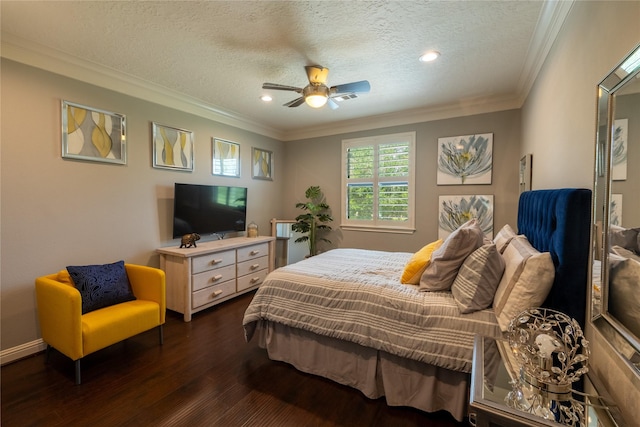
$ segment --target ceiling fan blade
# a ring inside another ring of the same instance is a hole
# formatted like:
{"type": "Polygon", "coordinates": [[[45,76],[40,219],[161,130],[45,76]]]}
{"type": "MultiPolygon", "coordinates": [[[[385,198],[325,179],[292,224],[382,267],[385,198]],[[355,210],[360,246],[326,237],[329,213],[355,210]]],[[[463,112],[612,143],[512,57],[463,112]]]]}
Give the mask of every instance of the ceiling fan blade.
{"type": "Polygon", "coordinates": [[[283,106],[290,107],[295,107],[299,106],[305,102],[305,98],[304,97],[300,97],[298,98],[293,100],[287,103],[283,104],[283,106]]]}
{"type": "Polygon", "coordinates": [[[355,82],[340,85],[332,86],[330,90],[332,94],[343,93],[362,93],[370,91],[370,84],[367,80],[355,82]]]}
{"type": "Polygon", "coordinates": [[[263,89],[280,90],[290,91],[294,91],[300,93],[302,93],[302,88],[295,87],[291,86],[272,83],[264,83],[262,86],[263,89]]]}
{"type": "Polygon", "coordinates": [[[327,103],[329,107],[333,110],[338,109],[339,107],[338,103],[336,103],[333,99],[329,98],[328,99],[327,103]]]}
{"type": "Polygon", "coordinates": [[[326,84],[327,79],[328,75],[329,69],[318,65],[312,66],[305,66],[305,68],[309,82],[312,84],[326,84]]]}

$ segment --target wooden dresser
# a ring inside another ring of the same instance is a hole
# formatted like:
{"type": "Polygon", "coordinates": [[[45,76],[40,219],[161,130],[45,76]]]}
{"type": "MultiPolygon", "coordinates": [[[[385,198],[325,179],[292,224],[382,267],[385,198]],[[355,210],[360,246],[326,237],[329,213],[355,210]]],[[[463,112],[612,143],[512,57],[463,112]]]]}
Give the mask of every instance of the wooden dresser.
{"type": "Polygon", "coordinates": [[[166,300],[168,309],[182,313],[186,322],[191,320],[192,314],[257,288],[261,284],[273,265],[272,243],[275,237],[238,237],[228,239],[199,243],[196,248],[163,247],[156,250],[160,255],[160,266],[166,275],[166,300]]]}

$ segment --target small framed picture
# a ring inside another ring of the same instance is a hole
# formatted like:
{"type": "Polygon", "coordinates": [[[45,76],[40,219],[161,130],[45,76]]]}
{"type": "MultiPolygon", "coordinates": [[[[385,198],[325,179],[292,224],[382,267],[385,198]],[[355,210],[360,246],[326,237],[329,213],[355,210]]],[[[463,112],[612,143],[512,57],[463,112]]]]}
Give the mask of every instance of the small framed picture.
{"type": "Polygon", "coordinates": [[[532,154],[526,154],[520,159],[519,170],[519,187],[520,193],[531,190],[532,180],[532,154]]]}
{"type": "Polygon", "coordinates": [[[162,125],[152,122],[153,168],[167,169],[192,172],[194,167],[194,133],[188,130],[162,125]]]}
{"type": "Polygon", "coordinates": [[[252,179],[273,180],[273,154],[271,151],[263,150],[258,148],[252,147],[252,179]]]}
{"type": "Polygon", "coordinates": [[[212,174],[215,175],[231,177],[240,177],[240,145],[234,142],[216,138],[212,138],[212,148],[213,152],[212,165],[212,174]]]}
{"type": "Polygon", "coordinates": [[[70,159],[119,164],[126,164],[127,160],[126,151],[126,119],[125,115],[78,104],[62,100],[62,157],[70,159]]]}

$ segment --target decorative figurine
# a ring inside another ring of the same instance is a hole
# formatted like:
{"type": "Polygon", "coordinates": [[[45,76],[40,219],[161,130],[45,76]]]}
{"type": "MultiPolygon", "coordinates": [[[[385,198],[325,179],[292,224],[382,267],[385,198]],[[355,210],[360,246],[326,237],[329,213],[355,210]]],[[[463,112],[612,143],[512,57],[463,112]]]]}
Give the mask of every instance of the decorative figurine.
{"type": "Polygon", "coordinates": [[[182,247],[188,248],[192,246],[197,248],[196,241],[200,240],[201,236],[199,234],[195,233],[190,233],[192,234],[186,234],[182,236],[180,248],[184,248],[182,247]]]}

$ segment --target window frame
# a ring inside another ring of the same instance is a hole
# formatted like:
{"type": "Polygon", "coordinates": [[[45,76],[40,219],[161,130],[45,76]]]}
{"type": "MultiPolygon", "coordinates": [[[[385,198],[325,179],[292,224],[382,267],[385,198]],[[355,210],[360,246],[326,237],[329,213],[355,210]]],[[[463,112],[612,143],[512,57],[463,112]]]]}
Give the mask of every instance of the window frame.
{"type": "Polygon", "coordinates": [[[415,165],[416,131],[406,132],[342,140],[341,171],[341,222],[340,227],[344,230],[399,233],[409,234],[415,232],[415,165]],[[379,191],[379,184],[385,182],[398,182],[400,177],[385,177],[381,178],[377,176],[379,149],[380,145],[396,143],[403,140],[409,143],[408,151],[409,157],[408,163],[409,175],[400,179],[408,182],[407,221],[386,221],[377,219],[377,211],[379,191]],[[373,181],[374,197],[374,220],[359,220],[349,219],[347,215],[348,209],[348,184],[373,181]],[[348,149],[367,146],[374,146],[374,175],[373,179],[353,178],[347,178],[348,166],[348,149]]]}

